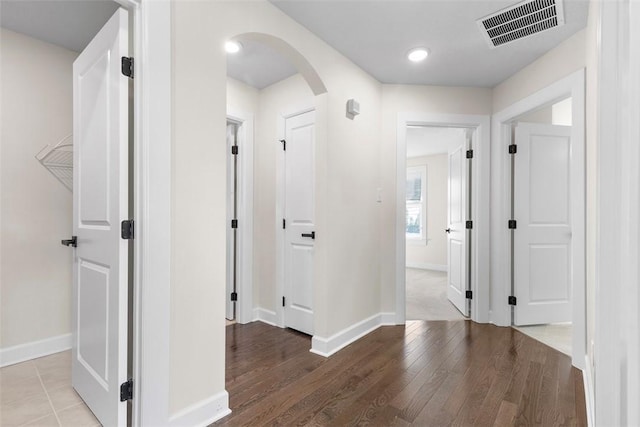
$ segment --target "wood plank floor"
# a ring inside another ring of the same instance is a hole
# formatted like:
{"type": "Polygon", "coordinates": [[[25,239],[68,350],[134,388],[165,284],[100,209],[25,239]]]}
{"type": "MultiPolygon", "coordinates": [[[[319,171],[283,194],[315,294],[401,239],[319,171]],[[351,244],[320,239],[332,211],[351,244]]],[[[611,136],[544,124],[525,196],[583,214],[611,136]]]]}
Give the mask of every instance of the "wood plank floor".
{"type": "Polygon", "coordinates": [[[582,373],[571,366],[569,357],[510,328],[502,328],[465,321],[411,321],[405,326],[382,327],[327,359],[310,353],[310,337],[257,322],[245,325],[236,324],[227,327],[227,369],[226,388],[230,395],[232,414],[213,425],[253,426],[350,425],[394,426],[462,426],[555,425],[587,426],[582,373]]]}

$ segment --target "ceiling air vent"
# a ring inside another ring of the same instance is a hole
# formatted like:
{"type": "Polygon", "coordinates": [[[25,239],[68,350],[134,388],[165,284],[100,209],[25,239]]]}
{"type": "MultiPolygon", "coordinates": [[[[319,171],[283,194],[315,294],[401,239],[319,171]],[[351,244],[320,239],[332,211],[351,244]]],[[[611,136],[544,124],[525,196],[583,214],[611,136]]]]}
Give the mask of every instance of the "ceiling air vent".
{"type": "Polygon", "coordinates": [[[532,1],[525,1],[503,10],[480,19],[477,22],[485,39],[492,49],[508,43],[564,24],[564,17],[562,0],[534,0],[532,1]]]}

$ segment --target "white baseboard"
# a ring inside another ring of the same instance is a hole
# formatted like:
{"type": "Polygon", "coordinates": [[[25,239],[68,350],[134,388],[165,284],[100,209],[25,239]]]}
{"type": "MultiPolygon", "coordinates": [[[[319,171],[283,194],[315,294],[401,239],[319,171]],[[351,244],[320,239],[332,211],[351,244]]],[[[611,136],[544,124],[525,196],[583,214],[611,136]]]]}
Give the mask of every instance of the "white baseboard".
{"type": "Polygon", "coordinates": [[[27,343],[11,347],[0,349],[0,367],[4,367],[22,362],[49,355],[70,349],[72,344],[72,335],[69,333],[37,341],[27,343]]]}
{"type": "Polygon", "coordinates": [[[410,268],[428,270],[447,272],[448,268],[447,265],[434,264],[428,263],[417,263],[407,262],[405,267],[410,268]]]}
{"type": "Polygon", "coordinates": [[[585,355],[585,362],[586,368],[583,372],[583,376],[585,395],[586,408],[587,418],[587,422],[588,426],[595,426],[595,403],[594,399],[595,395],[592,367],[591,361],[588,355],[585,355]]]}
{"type": "Polygon", "coordinates": [[[315,334],[312,338],[312,345],[311,352],[325,357],[333,356],[333,354],[383,325],[395,325],[395,313],[378,313],[351,326],[327,338],[320,337],[315,334]]]}
{"type": "Polygon", "coordinates": [[[262,308],[254,308],[254,321],[260,321],[267,324],[274,326],[278,326],[277,318],[277,314],[273,311],[262,308]]]}
{"type": "Polygon", "coordinates": [[[229,396],[227,391],[225,390],[186,408],[171,416],[168,423],[172,427],[194,427],[207,426],[231,413],[229,406],[229,396]]]}

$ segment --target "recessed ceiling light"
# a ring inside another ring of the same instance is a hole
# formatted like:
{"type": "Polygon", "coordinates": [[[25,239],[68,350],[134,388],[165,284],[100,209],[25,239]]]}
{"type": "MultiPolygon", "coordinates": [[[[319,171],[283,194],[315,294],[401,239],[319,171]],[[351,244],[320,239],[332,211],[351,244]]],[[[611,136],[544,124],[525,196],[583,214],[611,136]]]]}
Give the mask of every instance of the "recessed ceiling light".
{"type": "Polygon", "coordinates": [[[415,62],[420,62],[426,59],[429,53],[429,51],[425,48],[415,48],[408,52],[407,57],[410,61],[415,62]]]}
{"type": "Polygon", "coordinates": [[[233,41],[227,41],[225,44],[225,49],[227,53],[237,53],[241,50],[242,46],[239,42],[233,41]]]}

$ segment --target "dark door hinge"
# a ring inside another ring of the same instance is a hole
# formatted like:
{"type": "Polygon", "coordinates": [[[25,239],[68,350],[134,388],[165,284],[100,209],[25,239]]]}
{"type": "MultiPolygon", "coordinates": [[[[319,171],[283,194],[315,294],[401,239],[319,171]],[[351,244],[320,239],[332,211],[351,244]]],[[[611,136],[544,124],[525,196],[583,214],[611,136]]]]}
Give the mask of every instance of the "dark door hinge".
{"type": "Polygon", "coordinates": [[[233,229],[237,229],[238,227],[238,220],[236,219],[232,219],[231,222],[231,228],[233,229]]]}
{"type": "Polygon", "coordinates": [[[280,141],[282,144],[284,152],[285,150],[286,152],[286,141],[285,139],[281,139],[280,141]]]}
{"type": "Polygon", "coordinates": [[[282,300],[282,306],[285,307],[285,298],[283,295],[282,300]]]}
{"type": "Polygon", "coordinates": [[[473,293],[472,291],[468,290],[465,293],[466,300],[467,299],[472,299],[473,293]]]}
{"type": "Polygon", "coordinates": [[[232,292],[230,296],[231,296],[231,301],[237,301],[238,296],[237,292],[232,292]]]}
{"type": "Polygon", "coordinates": [[[467,150],[466,153],[466,158],[469,159],[473,159],[473,150],[467,150]]]}
{"type": "Polygon", "coordinates": [[[285,229],[286,229],[286,219],[283,218],[282,221],[282,228],[285,229]]]}
{"type": "Polygon", "coordinates": [[[235,145],[231,147],[231,154],[234,155],[238,155],[239,151],[239,147],[236,145],[235,145]]]}
{"type": "Polygon", "coordinates": [[[120,401],[123,402],[130,400],[132,400],[133,396],[133,381],[132,379],[128,379],[128,380],[120,385],[120,401]]]}
{"type": "Polygon", "coordinates": [[[121,222],[121,238],[127,240],[135,239],[134,238],[134,220],[125,220],[121,222]]]}
{"type": "Polygon", "coordinates": [[[517,152],[517,145],[515,144],[511,144],[508,146],[508,150],[509,154],[516,154],[517,152]]]}
{"type": "Polygon", "coordinates": [[[473,221],[469,220],[467,220],[465,226],[466,224],[466,229],[472,229],[473,227],[473,221]]]}
{"type": "Polygon", "coordinates": [[[121,60],[121,68],[122,74],[132,79],[134,78],[134,59],[131,57],[122,57],[121,60]]]}
{"type": "Polygon", "coordinates": [[[508,228],[511,229],[516,229],[517,227],[517,221],[515,220],[509,220],[508,223],[508,228]]]}
{"type": "Polygon", "coordinates": [[[517,304],[517,298],[514,296],[509,296],[508,299],[508,304],[514,306],[518,305],[517,304]]]}

